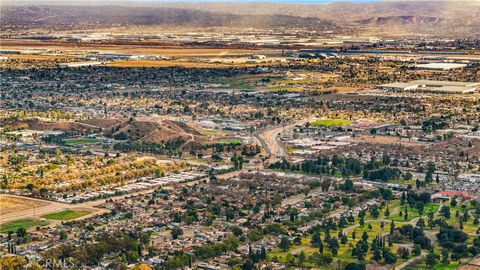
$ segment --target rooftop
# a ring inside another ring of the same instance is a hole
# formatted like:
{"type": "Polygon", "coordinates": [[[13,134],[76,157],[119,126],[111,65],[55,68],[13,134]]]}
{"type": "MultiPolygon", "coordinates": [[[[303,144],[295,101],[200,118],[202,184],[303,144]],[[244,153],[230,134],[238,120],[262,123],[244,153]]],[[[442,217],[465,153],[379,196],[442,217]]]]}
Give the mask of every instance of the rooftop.
{"type": "Polygon", "coordinates": [[[427,64],[419,64],[415,65],[416,68],[425,69],[443,70],[458,69],[463,68],[467,65],[466,64],[448,63],[429,63],[427,64]]]}

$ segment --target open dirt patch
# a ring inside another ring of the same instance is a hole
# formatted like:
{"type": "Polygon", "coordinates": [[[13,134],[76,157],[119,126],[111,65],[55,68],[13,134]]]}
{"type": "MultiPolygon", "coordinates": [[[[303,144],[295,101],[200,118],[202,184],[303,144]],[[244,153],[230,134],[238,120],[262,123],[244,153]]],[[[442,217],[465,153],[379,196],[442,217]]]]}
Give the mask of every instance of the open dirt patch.
{"type": "Polygon", "coordinates": [[[397,144],[412,145],[412,146],[417,145],[421,145],[423,144],[416,141],[410,140],[407,138],[402,138],[390,136],[383,136],[375,135],[377,136],[369,135],[363,135],[356,138],[357,141],[370,143],[387,144],[397,144]]]}
{"type": "Polygon", "coordinates": [[[31,199],[27,198],[23,198],[15,197],[7,195],[0,195],[0,216],[11,213],[25,210],[30,209],[34,207],[40,207],[49,205],[49,203],[31,199]]]}

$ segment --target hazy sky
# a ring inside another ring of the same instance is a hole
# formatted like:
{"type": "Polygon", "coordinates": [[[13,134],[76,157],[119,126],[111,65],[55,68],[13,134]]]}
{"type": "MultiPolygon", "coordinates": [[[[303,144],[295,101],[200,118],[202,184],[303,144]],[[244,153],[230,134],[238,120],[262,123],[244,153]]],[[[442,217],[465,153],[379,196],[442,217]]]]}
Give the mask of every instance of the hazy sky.
{"type": "Polygon", "coordinates": [[[104,3],[116,3],[135,2],[152,3],[185,2],[189,3],[212,2],[242,2],[240,3],[256,2],[284,3],[312,4],[321,4],[337,2],[352,2],[356,3],[373,2],[378,2],[383,0],[85,0],[79,1],[81,0],[0,0],[0,3],[16,2],[19,3],[25,2],[26,3],[40,3],[44,2],[55,3],[67,3],[71,2],[80,3],[93,3],[97,4],[104,3]]]}
{"type": "Polygon", "coordinates": [[[311,4],[320,3],[344,2],[377,2],[381,0],[193,0],[195,1],[187,0],[138,0],[136,1],[153,2],[193,2],[191,3],[200,2],[268,2],[289,3],[313,3],[311,4]]]}

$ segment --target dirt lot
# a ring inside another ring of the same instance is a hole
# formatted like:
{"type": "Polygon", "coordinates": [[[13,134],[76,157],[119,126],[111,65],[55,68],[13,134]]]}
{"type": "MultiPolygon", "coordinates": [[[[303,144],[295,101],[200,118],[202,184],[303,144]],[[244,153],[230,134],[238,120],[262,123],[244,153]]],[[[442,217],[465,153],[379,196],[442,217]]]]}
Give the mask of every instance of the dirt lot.
{"type": "Polygon", "coordinates": [[[34,208],[33,207],[33,206],[38,207],[42,207],[47,206],[50,204],[48,202],[44,201],[40,201],[27,198],[15,197],[7,195],[0,195],[0,216],[14,212],[21,211],[34,208]]]}
{"type": "Polygon", "coordinates": [[[397,144],[401,143],[407,145],[413,145],[411,146],[418,145],[422,145],[424,144],[414,141],[410,141],[409,139],[405,138],[401,138],[390,136],[383,136],[375,135],[377,136],[367,135],[363,135],[361,136],[356,138],[357,141],[362,142],[374,143],[383,144],[397,144]]]}
{"type": "Polygon", "coordinates": [[[1,54],[1,56],[5,56],[9,58],[9,59],[22,60],[36,60],[40,61],[45,60],[73,60],[74,58],[73,56],[55,55],[44,55],[24,54],[20,55],[8,54],[1,54]]]}

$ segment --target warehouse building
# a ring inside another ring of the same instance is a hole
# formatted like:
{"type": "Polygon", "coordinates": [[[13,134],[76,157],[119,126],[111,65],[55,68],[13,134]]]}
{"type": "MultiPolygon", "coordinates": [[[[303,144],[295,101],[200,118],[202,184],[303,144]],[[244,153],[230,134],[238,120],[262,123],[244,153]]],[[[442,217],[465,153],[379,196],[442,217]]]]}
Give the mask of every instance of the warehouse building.
{"type": "Polygon", "coordinates": [[[419,64],[415,65],[415,68],[419,69],[430,70],[437,70],[446,71],[450,70],[463,69],[466,65],[467,64],[451,63],[428,63],[426,64],[419,64]]]}
{"type": "Polygon", "coordinates": [[[466,94],[475,92],[480,87],[480,83],[476,82],[460,82],[444,81],[422,80],[417,80],[406,83],[399,83],[399,82],[381,85],[377,88],[384,90],[400,92],[407,91],[412,91],[433,93],[448,94],[466,94]]]}
{"type": "Polygon", "coordinates": [[[89,61],[85,62],[79,62],[61,63],[58,65],[61,67],[71,67],[69,68],[78,67],[95,66],[101,65],[104,63],[97,61],[89,61]]]}

